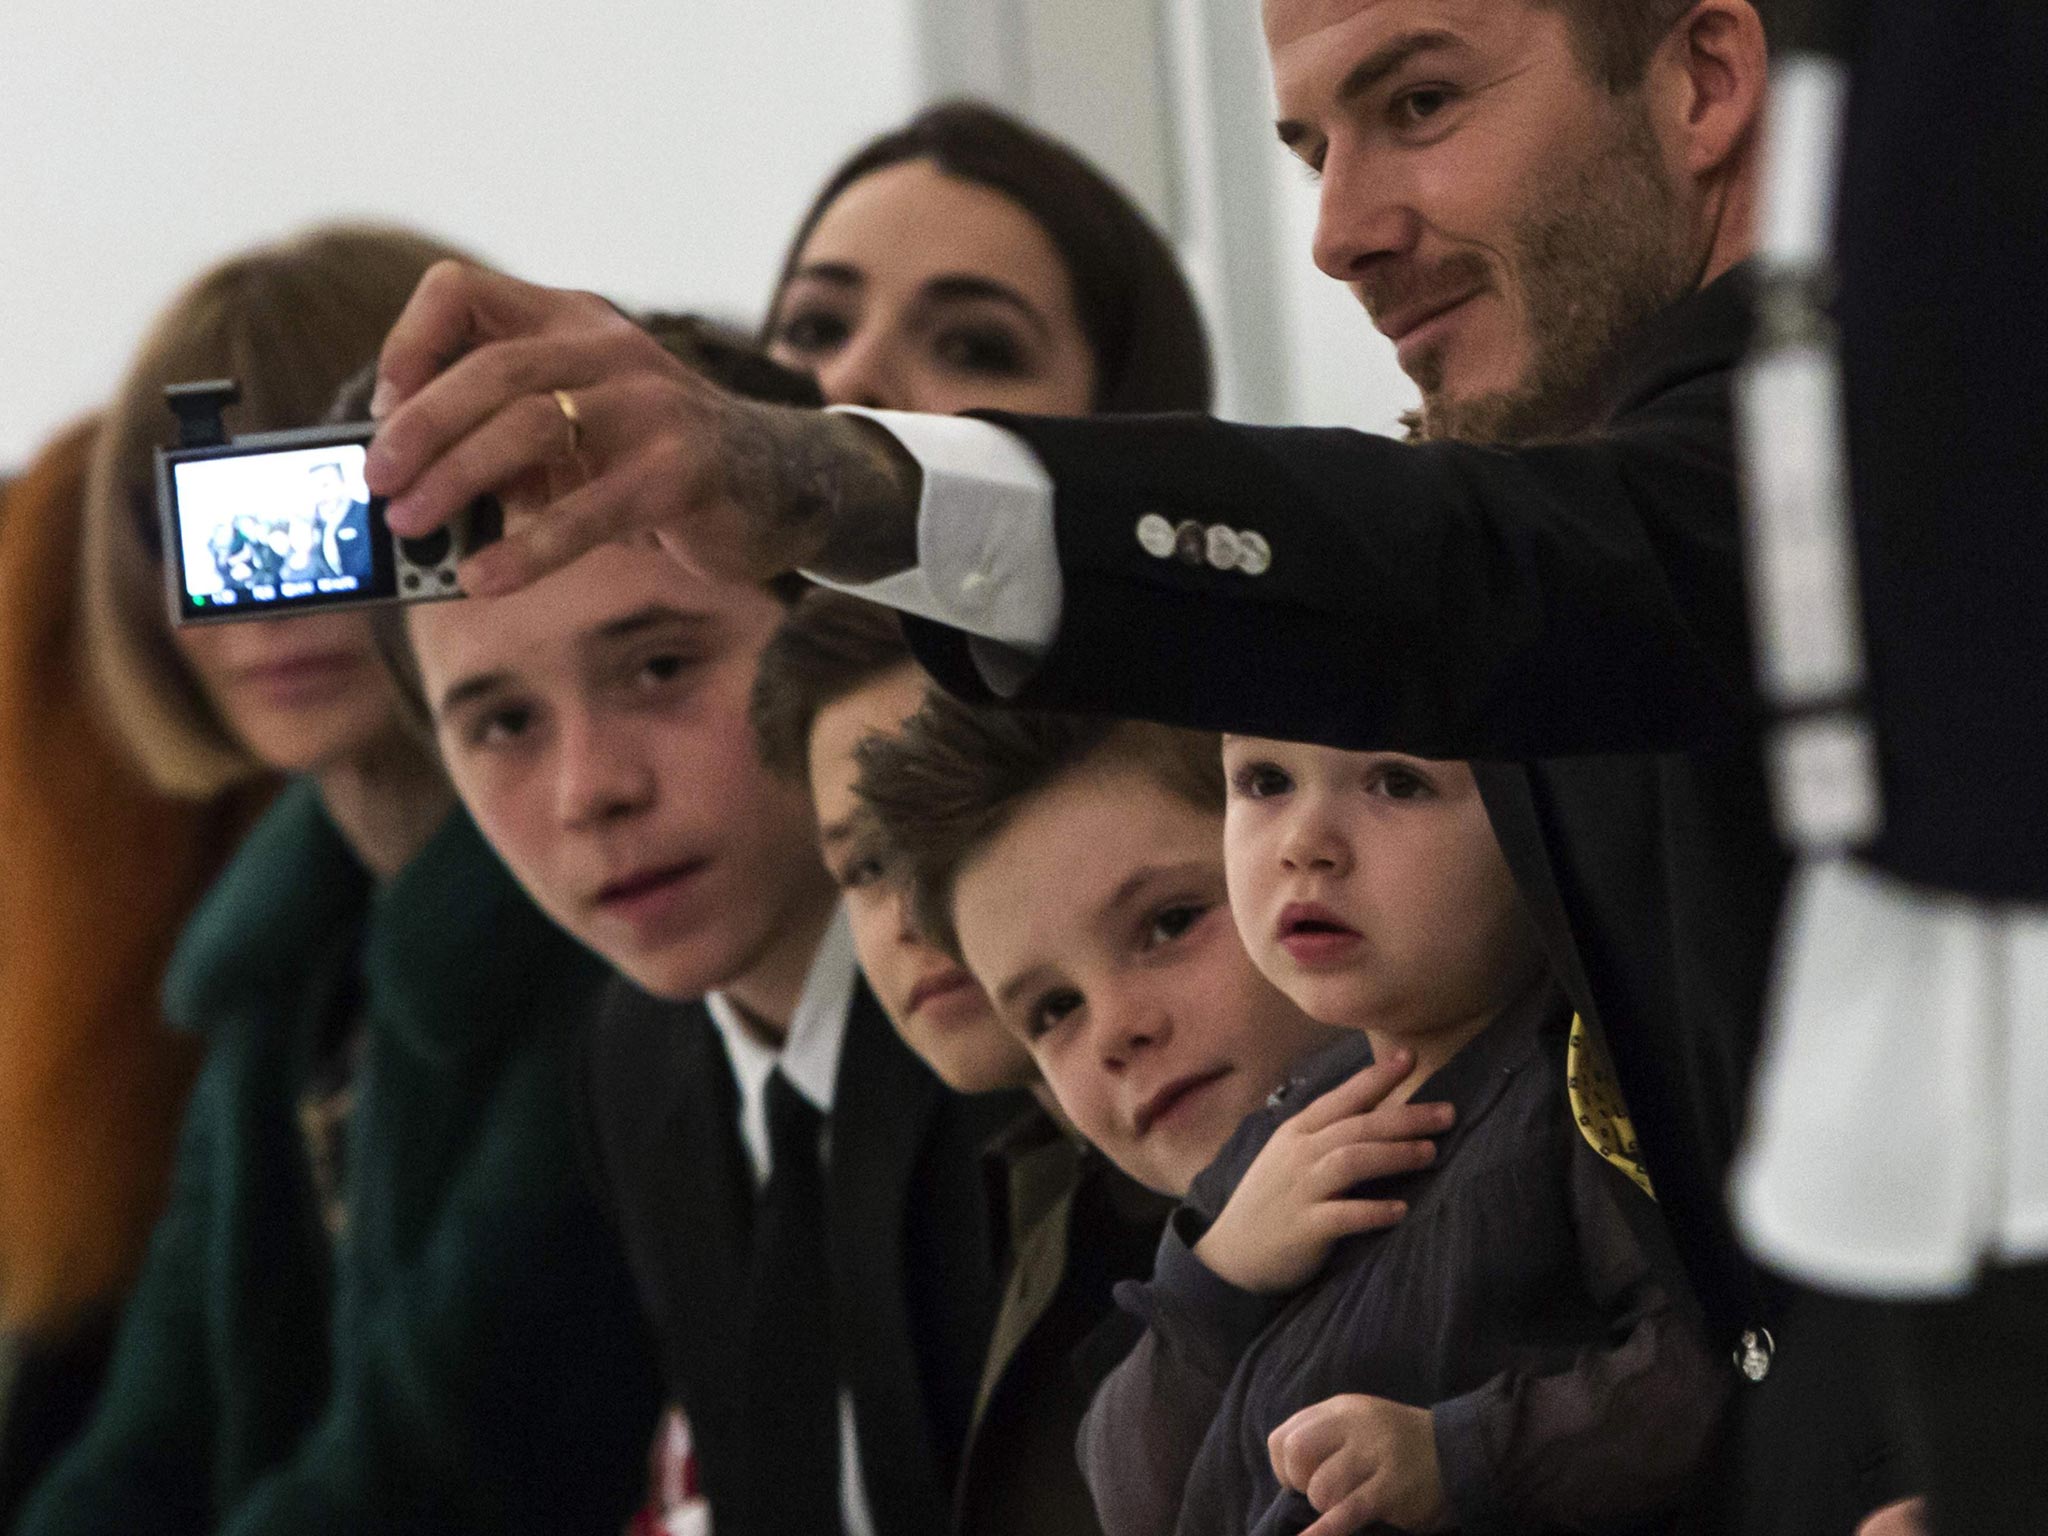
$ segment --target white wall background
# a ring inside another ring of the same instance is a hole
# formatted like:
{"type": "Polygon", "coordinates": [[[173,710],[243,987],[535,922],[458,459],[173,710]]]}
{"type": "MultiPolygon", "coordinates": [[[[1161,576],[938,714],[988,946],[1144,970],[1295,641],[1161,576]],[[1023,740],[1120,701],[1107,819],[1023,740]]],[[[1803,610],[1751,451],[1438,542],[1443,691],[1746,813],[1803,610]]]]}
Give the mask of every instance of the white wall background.
{"type": "Polygon", "coordinates": [[[1261,419],[1389,427],[1411,394],[1351,300],[1308,262],[1314,193],[1274,142],[1253,0],[540,0],[0,0],[0,468],[19,464],[59,425],[107,395],[149,319],[183,282],[223,254],[323,218],[373,217],[407,222],[460,243],[522,276],[595,288],[624,302],[755,316],[788,233],[819,179],[856,142],[938,93],[974,87],[1070,136],[1125,178],[1179,238],[1220,338],[1226,412],[1261,419]]]}
{"type": "Polygon", "coordinates": [[[1186,157],[1189,178],[1187,256],[1221,336],[1226,366],[1221,413],[1251,420],[1398,431],[1398,416],[1416,400],[1413,387],[1397,368],[1393,346],[1378,335],[1348,291],[1316,270],[1310,255],[1317,194],[1302,165],[1277,142],[1271,82],[1254,0],[1166,0],[1179,39],[1183,136],[1195,145],[1186,157]]]}
{"type": "Polygon", "coordinates": [[[751,318],[765,298],[781,248],[816,183],[854,142],[906,115],[918,95],[906,0],[133,0],[0,0],[0,435],[0,465],[20,462],[58,423],[107,395],[150,318],[186,279],[231,250],[319,219],[361,215],[405,221],[458,242],[521,275],[598,289],[624,302],[702,308],[751,318]]]}

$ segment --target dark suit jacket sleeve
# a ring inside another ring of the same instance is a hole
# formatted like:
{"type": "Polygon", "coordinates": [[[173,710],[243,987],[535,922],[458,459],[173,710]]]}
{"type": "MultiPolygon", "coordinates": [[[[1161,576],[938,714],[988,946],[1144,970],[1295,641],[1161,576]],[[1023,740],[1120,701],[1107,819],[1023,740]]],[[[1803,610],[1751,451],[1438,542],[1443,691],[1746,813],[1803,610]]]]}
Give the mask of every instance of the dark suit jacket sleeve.
{"type": "MultiPolygon", "coordinates": [[[[1436,756],[1510,758],[1686,748],[1729,734],[1749,713],[1748,655],[1725,375],[1708,370],[1659,393],[1601,437],[1510,452],[1451,442],[1417,447],[1354,431],[1244,427],[1193,416],[1081,421],[993,417],[1026,441],[1052,473],[1064,597],[1059,635],[1015,702],[1436,756]],[[1271,569],[1257,576],[1148,555],[1133,532],[1144,513],[1258,531],[1271,545],[1271,569]]],[[[923,621],[909,624],[919,657],[951,691],[988,697],[963,635],[923,621]]]]}
{"type": "Polygon", "coordinates": [[[1219,1278],[1192,1254],[1192,1245],[1220,1209],[1241,1168],[1206,1171],[1164,1232],[1151,1283],[1122,1282],[1116,1289],[1117,1301],[1145,1324],[1145,1331],[1129,1355],[1104,1381],[1083,1420],[1078,1439],[1079,1459],[1105,1536],[1164,1536],[1176,1530],[1187,1480],[1242,1355],[1279,1308],[1281,1299],[1248,1293],[1219,1278]]]}
{"type": "Polygon", "coordinates": [[[1655,1227],[1658,1212],[1625,1177],[1601,1160],[1568,1126],[1570,1200],[1584,1280],[1593,1303],[1609,1321],[1606,1339],[1566,1359],[1523,1363],[1432,1409],[1442,1479],[1461,1531],[1472,1533],[1535,1529],[1613,1530],[1649,1523],[1675,1510],[1706,1455],[1732,1374],[1710,1355],[1697,1309],[1674,1281],[1675,1263],[1655,1227]]]}

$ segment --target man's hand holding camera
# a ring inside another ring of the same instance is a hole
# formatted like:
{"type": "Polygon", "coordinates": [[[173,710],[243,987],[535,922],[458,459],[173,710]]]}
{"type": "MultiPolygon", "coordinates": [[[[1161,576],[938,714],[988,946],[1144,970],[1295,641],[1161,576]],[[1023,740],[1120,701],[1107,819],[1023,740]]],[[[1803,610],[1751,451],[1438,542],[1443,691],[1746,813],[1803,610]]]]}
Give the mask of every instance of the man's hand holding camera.
{"type": "Polygon", "coordinates": [[[739,400],[696,374],[612,306],[594,295],[543,288],[449,261],[430,270],[386,342],[372,412],[382,422],[365,470],[371,491],[389,497],[388,522],[401,535],[416,536],[440,526],[483,492],[498,491],[508,502],[506,536],[464,565],[463,586],[479,596],[517,590],[604,542],[650,536],[683,564],[711,578],[754,581],[807,564],[856,578],[897,570],[913,561],[918,471],[886,434],[854,417],[739,400]]]}

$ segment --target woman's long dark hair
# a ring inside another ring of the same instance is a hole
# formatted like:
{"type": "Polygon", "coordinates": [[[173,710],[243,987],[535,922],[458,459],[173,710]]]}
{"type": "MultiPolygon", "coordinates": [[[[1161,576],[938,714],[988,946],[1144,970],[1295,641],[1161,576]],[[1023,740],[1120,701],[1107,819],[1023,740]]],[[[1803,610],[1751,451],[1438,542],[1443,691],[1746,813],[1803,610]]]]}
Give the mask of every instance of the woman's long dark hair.
{"type": "Polygon", "coordinates": [[[824,211],[854,182],[895,164],[928,159],[944,174],[997,191],[1023,208],[1046,231],[1068,274],[1080,323],[1096,364],[1095,411],[1121,413],[1207,409],[1211,403],[1212,373],[1208,344],[1192,292],[1167,242],[1127,196],[1072,150],[1003,113],[974,101],[953,101],[934,106],[860,148],[827,180],[802,220],[785,256],[770,312],[770,324],[802,250],[824,211]]]}

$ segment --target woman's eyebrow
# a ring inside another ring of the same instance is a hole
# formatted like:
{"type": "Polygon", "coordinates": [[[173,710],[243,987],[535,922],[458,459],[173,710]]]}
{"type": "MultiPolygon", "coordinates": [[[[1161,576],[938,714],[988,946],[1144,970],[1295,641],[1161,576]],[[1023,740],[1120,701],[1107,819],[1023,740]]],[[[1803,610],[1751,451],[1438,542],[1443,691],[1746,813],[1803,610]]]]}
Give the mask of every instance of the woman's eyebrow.
{"type": "Polygon", "coordinates": [[[993,301],[1012,309],[1028,322],[1042,338],[1050,334],[1047,319],[1019,290],[998,280],[973,273],[950,273],[930,278],[922,287],[921,296],[929,302],[993,301]]]}
{"type": "Polygon", "coordinates": [[[801,266],[790,274],[788,287],[802,281],[813,281],[837,287],[856,288],[864,285],[866,278],[859,268],[845,262],[815,262],[801,266]]]}

